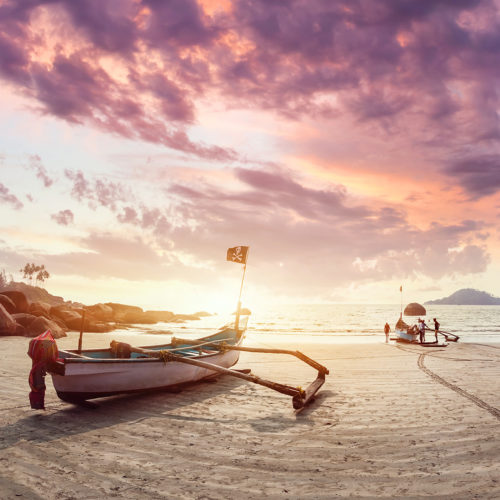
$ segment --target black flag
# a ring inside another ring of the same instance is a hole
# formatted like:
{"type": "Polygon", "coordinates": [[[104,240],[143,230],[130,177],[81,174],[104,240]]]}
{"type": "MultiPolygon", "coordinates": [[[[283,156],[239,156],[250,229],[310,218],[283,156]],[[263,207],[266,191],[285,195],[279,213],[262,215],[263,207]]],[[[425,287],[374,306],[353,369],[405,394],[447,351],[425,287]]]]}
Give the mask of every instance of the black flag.
{"type": "Polygon", "coordinates": [[[226,260],[242,264],[246,264],[248,251],[249,247],[247,246],[236,246],[238,247],[229,248],[227,251],[227,258],[226,260]]]}

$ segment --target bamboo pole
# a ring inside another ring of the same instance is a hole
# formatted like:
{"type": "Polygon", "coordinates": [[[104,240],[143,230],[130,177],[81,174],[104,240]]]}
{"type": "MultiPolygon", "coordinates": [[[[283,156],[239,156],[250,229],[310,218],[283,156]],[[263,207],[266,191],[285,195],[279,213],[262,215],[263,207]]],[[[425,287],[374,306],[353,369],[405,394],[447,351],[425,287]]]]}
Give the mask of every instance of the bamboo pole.
{"type": "Polygon", "coordinates": [[[157,351],[135,347],[125,344],[130,350],[130,352],[134,352],[161,359],[167,362],[178,362],[188,364],[213,371],[218,373],[225,374],[261,385],[272,389],[284,394],[294,397],[298,397],[302,399],[305,395],[305,391],[301,389],[286,385],[266,380],[251,374],[246,374],[233,370],[199,360],[197,360],[176,354],[174,354],[166,350],[161,351],[157,351]]]}
{"type": "Polygon", "coordinates": [[[81,354],[82,350],[82,344],[84,327],[85,313],[85,308],[84,310],[83,308],[82,313],[81,329],[80,332],[78,346],[78,354],[81,354]]]}
{"type": "MultiPolygon", "coordinates": [[[[221,349],[222,351],[227,350],[234,350],[246,352],[279,354],[286,354],[294,356],[308,364],[317,370],[321,373],[329,374],[329,371],[326,367],[315,361],[299,351],[295,351],[279,349],[273,349],[255,348],[238,346],[226,345],[223,340],[218,341],[212,341],[201,345],[207,346],[212,344],[213,346],[221,349]]],[[[173,345],[186,344],[196,347],[198,345],[195,340],[177,338],[173,337],[171,341],[173,345]]]]}

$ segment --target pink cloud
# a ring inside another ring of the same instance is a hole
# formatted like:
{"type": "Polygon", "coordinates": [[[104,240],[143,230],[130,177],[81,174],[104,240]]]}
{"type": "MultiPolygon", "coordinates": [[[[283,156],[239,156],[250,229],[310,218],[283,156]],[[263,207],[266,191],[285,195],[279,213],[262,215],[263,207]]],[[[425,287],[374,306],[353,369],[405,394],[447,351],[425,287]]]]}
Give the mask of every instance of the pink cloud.
{"type": "Polygon", "coordinates": [[[23,204],[15,195],[14,196],[4,184],[0,183],[0,203],[8,204],[12,206],[14,209],[19,210],[23,207],[23,204]]]}
{"type": "Polygon", "coordinates": [[[35,170],[37,174],[37,178],[39,178],[43,183],[45,187],[49,187],[54,183],[53,179],[49,175],[46,169],[42,163],[40,156],[36,155],[30,156],[30,161],[29,168],[35,170]]]}
{"type": "Polygon", "coordinates": [[[73,223],[74,221],[74,215],[72,211],[68,209],[64,210],[62,210],[55,214],[51,214],[51,218],[61,225],[69,225],[73,223]]]}

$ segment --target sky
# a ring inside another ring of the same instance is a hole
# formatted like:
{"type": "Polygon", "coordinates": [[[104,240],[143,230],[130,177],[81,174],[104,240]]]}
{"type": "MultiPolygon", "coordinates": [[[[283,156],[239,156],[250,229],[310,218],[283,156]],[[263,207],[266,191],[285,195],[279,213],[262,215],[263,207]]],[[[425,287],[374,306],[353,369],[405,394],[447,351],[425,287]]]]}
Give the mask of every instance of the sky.
{"type": "Polygon", "coordinates": [[[0,0],[0,269],[21,281],[19,270],[27,261],[45,265],[51,276],[44,286],[53,294],[88,304],[111,301],[179,312],[228,310],[236,306],[243,266],[225,260],[227,247],[250,246],[242,303],[252,309],[277,304],[314,303],[399,303],[402,284],[404,302],[432,300],[469,286],[500,296],[500,125],[500,2],[496,0],[157,0],[0,0]]]}

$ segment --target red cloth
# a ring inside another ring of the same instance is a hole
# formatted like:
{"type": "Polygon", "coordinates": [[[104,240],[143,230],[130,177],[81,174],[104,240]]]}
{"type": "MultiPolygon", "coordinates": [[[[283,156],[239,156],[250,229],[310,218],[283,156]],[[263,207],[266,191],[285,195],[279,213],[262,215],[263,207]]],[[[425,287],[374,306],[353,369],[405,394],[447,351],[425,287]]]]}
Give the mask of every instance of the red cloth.
{"type": "Polygon", "coordinates": [[[45,388],[45,377],[48,362],[57,360],[58,356],[58,351],[56,343],[50,331],[48,330],[37,337],[32,339],[29,344],[28,354],[32,359],[32,368],[29,375],[29,383],[31,390],[29,397],[32,409],[45,409],[44,404],[45,388]]]}

